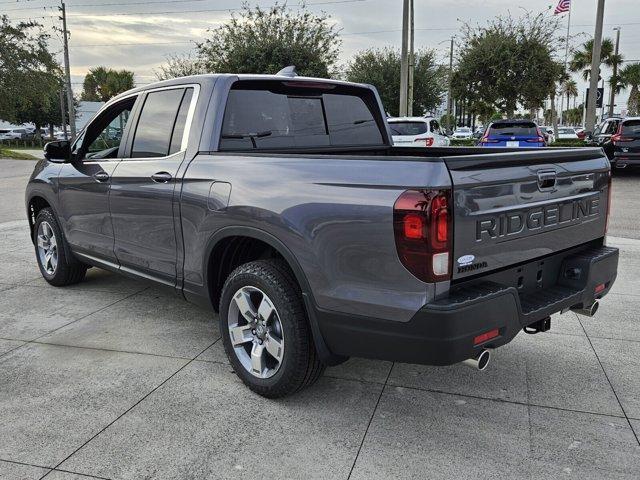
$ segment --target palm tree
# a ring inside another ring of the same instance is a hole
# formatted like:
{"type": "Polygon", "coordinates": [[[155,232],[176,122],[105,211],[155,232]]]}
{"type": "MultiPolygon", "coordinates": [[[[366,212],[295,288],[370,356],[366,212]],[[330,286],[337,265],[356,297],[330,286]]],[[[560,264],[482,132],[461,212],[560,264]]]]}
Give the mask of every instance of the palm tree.
{"type": "MultiPolygon", "coordinates": [[[[580,46],[580,48],[572,51],[572,57],[569,63],[569,71],[576,72],[582,71],[583,77],[586,81],[589,78],[591,65],[593,45],[593,38],[580,46]]],[[[622,55],[615,55],[614,45],[611,39],[606,38],[602,40],[601,55],[601,64],[611,67],[615,64],[620,64],[622,60],[622,55]]]]}
{"type": "Polygon", "coordinates": [[[630,92],[628,102],[628,115],[636,115],[640,114],[639,105],[640,107],[640,63],[633,63],[625,66],[620,72],[620,83],[622,87],[630,89],[630,92]]]}
{"type": "Polygon", "coordinates": [[[568,77],[561,85],[561,93],[566,96],[567,102],[567,110],[569,110],[570,100],[571,97],[578,97],[578,89],[576,81],[568,77]]]}

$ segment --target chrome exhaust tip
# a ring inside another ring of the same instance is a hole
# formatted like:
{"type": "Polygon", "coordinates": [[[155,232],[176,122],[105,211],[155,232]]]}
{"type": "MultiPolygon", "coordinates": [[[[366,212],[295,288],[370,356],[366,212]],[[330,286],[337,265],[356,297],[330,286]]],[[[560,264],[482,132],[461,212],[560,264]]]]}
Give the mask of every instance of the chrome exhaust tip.
{"type": "Polygon", "coordinates": [[[484,371],[487,367],[490,361],[491,354],[489,350],[485,349],[480,352],[476,357],[465,360],[461,363],[472,368],[479,371],[484,371]]]}
{"type": "Polygon", "coordinates": [[[578,314],[590,317],[593,317],[597,311],[599,307],[599,303],[600,302],[596,301],[594,303],[589,306],[584,307],[580,308],[571,308],[572,311],[578,314]]]}

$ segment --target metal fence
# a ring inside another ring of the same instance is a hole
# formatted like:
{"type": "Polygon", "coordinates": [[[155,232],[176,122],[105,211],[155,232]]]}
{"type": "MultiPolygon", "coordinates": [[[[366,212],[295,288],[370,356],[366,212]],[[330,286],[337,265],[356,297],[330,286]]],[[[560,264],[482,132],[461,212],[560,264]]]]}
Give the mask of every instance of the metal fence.
{"type": "Polygon", "coordinates": [[[0,140],[0,146],[9,149],[37,149],[42,148],[48,142],[53,140],[49,138],[42,138],[38,139],[34,138],[28,139],[22,139],[0,140]]]}

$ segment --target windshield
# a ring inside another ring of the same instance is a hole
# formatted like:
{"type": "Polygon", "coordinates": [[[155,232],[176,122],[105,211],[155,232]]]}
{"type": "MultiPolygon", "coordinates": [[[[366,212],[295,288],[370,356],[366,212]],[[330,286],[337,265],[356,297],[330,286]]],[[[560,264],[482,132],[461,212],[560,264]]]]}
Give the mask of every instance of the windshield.
{"type": "Polygon", "coordinates": [[[466,133],[470,132],[470,128],[466,127],[461,127],[456,129],[456,132],[466,133]]]}
{"type": "Polygon", "coordinates": [[[424,122],[410,122],[389,122],[390,130],[391,128],[392,135],[405,136],[413,136],[423,134],[428,132],[427,124],[424,122]]]}
{"type": "Polygon", "coordinates": [[[489,136],[535,136],[538,134],[536,125],[532,122],[529,123],[525,122],[512,123],[507,122],[503,123],[496,123],[491,125],[489,132],[489,136]]]}
{"type": "Polygon", "coordinates": [[[636,136],[640,136],[640,119],[638,120],[633,120],[625,121],[622,125],[622,134],[636,136]]]}
{"type": "Polygon", "coordinates": [[[558,130],[559,134],[575,134],[575,130],[573,129],[560,129],[558,130]]]}

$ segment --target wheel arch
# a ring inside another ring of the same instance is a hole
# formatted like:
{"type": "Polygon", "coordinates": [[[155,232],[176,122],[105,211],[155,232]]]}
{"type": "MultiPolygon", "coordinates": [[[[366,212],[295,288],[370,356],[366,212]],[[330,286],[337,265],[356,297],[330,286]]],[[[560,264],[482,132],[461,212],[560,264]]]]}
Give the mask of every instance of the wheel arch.
{"type": "Polygon", "coordinates": [[[226,227],[219,230],[210,238],[205,252],[203,268],[206,290],[212,306],[217,310],[217,305],[225,278],[237,265],[233,262],[227,262],[224,255],[234,255],[229,250],[234,246],[236,251],[242,248],[239,243],[231,244],[233,242],[246,242],[245,247],[249,244],[248,249],[254,248],[253,255],[245,256],[238,256],[244,261],[250,261],[262,258],[281,258],[289,267],[300,289],[308,319],[311,327],[314,342],[318,353],[323,362],[328,365],[333,365],[343,362],[345,358],[331,353],[324,340],[318,322],[318,315],[310,285],[302,268],[295,256],[283,242],[273,235],[263,230],[246,226],[239,226],[235,227],[226,227]],[[258,246],[272,250],[269,253],[255,247],[258,246]],[[256,257],[254,253],[261,253],[262,255],[256,257]]]}

